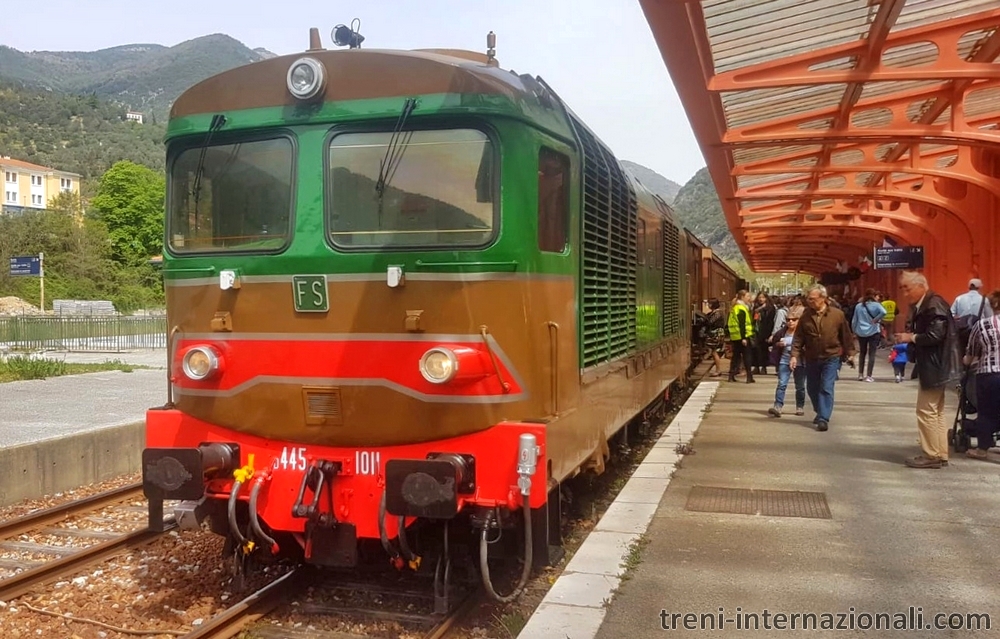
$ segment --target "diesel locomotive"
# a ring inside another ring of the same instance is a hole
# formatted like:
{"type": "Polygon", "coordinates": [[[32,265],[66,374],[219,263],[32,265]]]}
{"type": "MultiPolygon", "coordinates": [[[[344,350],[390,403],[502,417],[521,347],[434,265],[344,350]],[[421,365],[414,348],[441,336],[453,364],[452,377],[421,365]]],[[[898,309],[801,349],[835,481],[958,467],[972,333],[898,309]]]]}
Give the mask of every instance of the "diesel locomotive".
{"type": "Polygon", "coordinates": [[[142,477],[152,526],[161,521],[164,500],[174,500],[180,526],[205,528],[226,537],[234,559],[287,557],[327,567],[351,567],[380,555],[401,569],[419,569],[423,552],[434,557],[441,587],[449,574],[448,532],[466,531],[479,548],[483,580],[491,593],[486,546],[506,528],[523,540],[524,572],[547,562],[559,539],[560,482],[583,471],[604,469],[611,437],[628,423],[653,419],[689,364],[689,283],[701,264],[689,264],[683,232],[668,204],[644,188],[541,78],[501,69],[491,51],[363,49],[355,36],[350,49],[325,50],[315,29],[307,52],[265,60],[220,73],[190,88],[172,105],[166,139],[168,184],[164,265],[170,360],[167,404],[148,411],[142,477]]]}

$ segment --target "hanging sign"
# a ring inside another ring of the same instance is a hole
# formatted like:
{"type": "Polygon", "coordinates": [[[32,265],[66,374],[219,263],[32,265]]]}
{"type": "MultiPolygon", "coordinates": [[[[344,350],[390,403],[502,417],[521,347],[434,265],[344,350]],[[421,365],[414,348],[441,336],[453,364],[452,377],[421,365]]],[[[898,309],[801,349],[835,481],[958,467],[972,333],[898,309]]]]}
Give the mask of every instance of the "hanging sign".
{"type": "Polygon", "coordinates": [[[875,248],[874,257],[875,269],[920,269],[924,267],[924,246],[898,246],[896,247],[879,247],[875,248]]]}

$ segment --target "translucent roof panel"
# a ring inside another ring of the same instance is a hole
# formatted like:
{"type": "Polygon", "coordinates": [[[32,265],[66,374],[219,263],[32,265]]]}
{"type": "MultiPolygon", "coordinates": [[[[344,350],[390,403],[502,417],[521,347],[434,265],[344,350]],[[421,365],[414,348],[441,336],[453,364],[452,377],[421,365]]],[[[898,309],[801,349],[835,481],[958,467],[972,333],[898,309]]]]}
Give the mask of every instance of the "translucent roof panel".
{"type": "Polygon", "coordinates": [[[909,29],[918,26],[937,23],[944,19],[961,17],[992,9],[997,9],[997,0],[907,0],[894,26],[895,30],[909,29]]]}
{"type": "Polygon", "coordinates": [[[847,85],[841,84],[830,84],[791,88],[763,89],[722,93],[723,104],[726,108],[727,122],[731,128],[754,124],[779,118],[793,116],[806,112],[836,106],[847,85]]]}
{"type": "Polygon", "coordinates": [[[724,0],[706,0],[702,5],[711,42],[716,72],[730,71],[746,65],[784,58],[794,54],[857,40],[867,32],[873,11],[867,0],[762,0],[751,2],[724,0]]]}

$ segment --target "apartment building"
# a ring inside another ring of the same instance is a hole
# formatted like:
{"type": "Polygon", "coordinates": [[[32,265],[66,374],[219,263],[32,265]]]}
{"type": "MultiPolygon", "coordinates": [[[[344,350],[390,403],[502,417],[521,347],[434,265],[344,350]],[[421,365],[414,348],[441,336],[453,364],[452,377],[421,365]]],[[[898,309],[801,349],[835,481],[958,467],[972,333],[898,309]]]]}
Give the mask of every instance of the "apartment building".
{"type": "Polygon", "coordinates": [[[13,159],[7,156],[0,156],[0,177],[2,177],[2,198],[0,202],[3,212],[18,212],[28,209],[45,209],[52,198],[65,191],[80,194],[80,175],[13,159]]]}

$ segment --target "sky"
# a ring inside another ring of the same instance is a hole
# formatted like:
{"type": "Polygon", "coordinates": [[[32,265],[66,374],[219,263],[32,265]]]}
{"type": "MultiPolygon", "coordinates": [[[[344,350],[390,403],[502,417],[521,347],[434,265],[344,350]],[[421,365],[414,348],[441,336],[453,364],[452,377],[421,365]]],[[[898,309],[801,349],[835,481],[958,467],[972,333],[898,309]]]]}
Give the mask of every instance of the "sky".
{"type": "Polygon", "coordinates": [[[262,47],[280,55],[307,50],[309,27],[319,27],[326,48],[334,48],[330,35],[332,28],[359,18],[365,48],[459,48],[485,52],[487,32],[496,32],[496,56],[502,68],[541,76],[621,160],[635,161],[682,185],[706,164],[637,0],[496,0],[488,3],[471,0],[342,0],[338,2],[292,1],[287,4],[252,0],[177,0],[151,8],[145,4],[131,6],[109,0],[47,0],[43,13],[59,18],[44,21],[44,28],[26,29],[22,25],[36,23],[38,8],[30,3],[14,3],[5,9],[0,24],[0,43],[22,51],[90,51],[131,43],[154,43],[169,46],[204,35],[223,32],[252,48],[262,47]]]}

